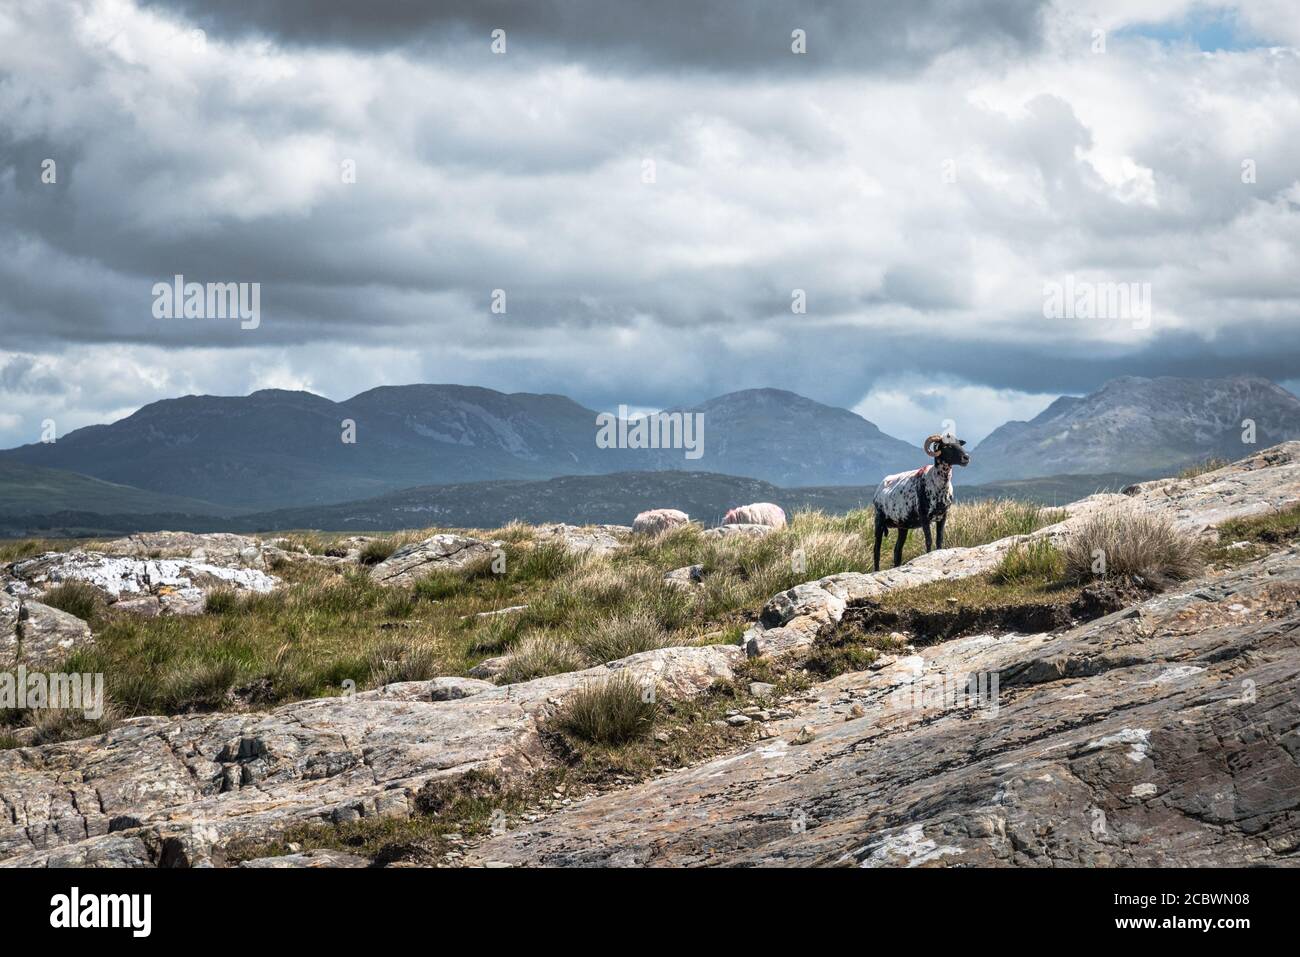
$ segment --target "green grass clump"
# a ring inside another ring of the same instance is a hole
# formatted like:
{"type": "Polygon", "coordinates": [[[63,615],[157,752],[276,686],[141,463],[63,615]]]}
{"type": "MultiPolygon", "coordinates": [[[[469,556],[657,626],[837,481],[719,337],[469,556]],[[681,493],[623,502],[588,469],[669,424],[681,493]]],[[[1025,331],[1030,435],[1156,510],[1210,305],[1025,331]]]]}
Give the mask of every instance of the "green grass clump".
{"type": "Polygon", "coordinates": [[[428,680],[443,674],[443,665],[436,648],[426,643],[408,640],[396,640],[379,644],[370,650],[368,656],[369,676],[372,683],[378,686],[399,682],[428,680]]]}
{"type": "Polygon", "coordinates": [[[578,639],[578,646],[592,664],[608,663],[635,654],[668,646],[672,641],[670,634],[653,615],[641,608],[626,614],[621,614],[599,621],[589,632],[578,639]]]}
{"type": "Polygon", "coordinates": [[[233,589],[225,588],[219,588],[211,591],[206,596],[204,608],[206,613],[214,615],[232,614],[240,609],[241,603],[238,595],[233,589]]]}
{"type": "Polygon", "coordinates": [[[101,592],[91,584],[78,581],[68,581],[47,590],[41,598],[42,603],[73,615],[90,623],[105,606],[105,599],[101,592]]]}
{"type": "Polygon", "coordinates": [[[516,683],[550,675],[580,670],[587,664],[575,643],[562,636],[543,632],[526,634],[511,650],[509,663],[500,678],[501,683],[516,683]]]}
{"type": "Polygon", "coordinates": [[[359,561],[364,566],[371,566],[379,564],[389,558],[396,551],[398,546],[392,539],[373,539],[365,544],[360,551],[359,561]]]}
{"type": "Polygon", "coordinates": [[[610,746],[618,746],[645,736],[654,725],[659,710],[653,694],[649,694],[627,674],[621,672],[603,681],[589,683],[572,694],[555,720],[556,728],[589,743],[610,746]]]}
{"type": "Polygon", "coordinates": [[[1040,538],[1024,543],[1018,543],[1009,550],[992,574],[994,581],[999,584],[1008,584],[1033,581],[1056,582],[1063,578],[1065,567],[1064,557],[1058,548],[1047,538],[1040,538]]]}
{"type": "Polygon", "coordinates": [[[1245,541],[1272,544],[1282,544],[1300,538],[1300,504],[1296,504],[1276,512],[1230,520],[1219,526],[1219,538],[1221,543],[1230,543],[1236,541],[1245,541]]]}

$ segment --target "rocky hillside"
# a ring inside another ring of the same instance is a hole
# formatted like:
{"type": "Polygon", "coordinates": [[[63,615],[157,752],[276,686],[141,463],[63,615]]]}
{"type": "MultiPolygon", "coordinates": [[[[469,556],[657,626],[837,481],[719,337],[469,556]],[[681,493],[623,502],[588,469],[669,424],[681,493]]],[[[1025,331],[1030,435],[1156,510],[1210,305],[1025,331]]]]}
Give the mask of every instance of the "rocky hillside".
{"type": "MultiPolygon", "coordinates": [[[[587,668],[519,681],[451,676],[389,684],[373,690],[255,709],[133,718],[96,737],[0,750],[0,864],[12,866],[340,865],[362,863],[355,855],[277,845],[285,833],[308,823],[346,827],[446,813],[459,789],[487,800],[498,783],[523,786],[565,766],[572,756],[553,746],[556,722],[582,690],[621,674],[681,710],[741,681],[745,704],[719,716],[714,752],[675,770],[663,764],[683,726],[658,731],[648,746],[666,749],[638,781],[569,791],[493,818],[491,829],[437,862],[492,865],[859,865],[863,866],[1284,864],[1295,859],[1300,788],[1293,737],[1300,720],[1300,548],[1271,532],[1225,563],[1155,596],[1138,594],[1104,617],[1024,629],[1024,614],[947,641],[923,622],[966,614],[956,610],[901,617],[910,598],[939,582],[957,597],[1014,550],[1071,539],[1093,516],[1117,509],[1167,519],[1184,535],[1211,538],[1245,516],[1274,516],[1300,506],[1300,442],[1292,442],[1195,478],[1160,480],[1077,502],[1063,521],[1026,535],[916,557],[897,570],[838,573],[780,592],[755,613],[738,642],[657,648],[587,668]],[[901,628],[897,649],[819,683],[792,684],[833,634],[856,627],[891,601],[901,628]],[[986,683],[983,698],[948,697],[974,674],[986,683]],[[255,859],[235,848],[260,843],[284,855],[255,859]]],[[[153,614],[186,614],[185,589],[275,589],[278,582],[260,570],[302,561],[356,563],[365,543],[342,543],[333,556],[295,555],[292,543],[221,537],[135,536],[88,553],[41,555],[3,567],[9,666],[24,659],[28,632],[57,583],[101,577],[130,601],[153,600],[153,614]]],[[[447,571],[496,546],[453,536],[437,536],[399,549],[369,572],[377,582],[447,571]]],[[[548,540],[591,554],[646,547],[627,539],[628,529],[545,529],[548,540]]]]}
{"type": "MultiPolygon", "coordinates": [[[[778,390],[755,390],[721,396],[688,411],[704,413],[702,457],[686,459],[684,450],[602,448],[597,445],[597,413],[559,395],[506,394],[487,389],[449,385],[379,387],[339,403],[304,391],[263,390],[244,397],[189,396],[152,403],[118,422],[76,430],[50,444],[33,444],[0,452],[0,463],[64,470],[149,491],[251,511],[345,502],[418,486],[481,481],[526,480],[659,469],[715,472],[790,486],[856,484],[906,467],[916,460],[917,448],[886,435],[856,414],[778,390]],[[345,421],[355,423],[355,444],[342,441],[345,421]]],[[[27,505],[31,514],[45,514],[69,507],[53,500],[27,505]]],[[[180,511],[160,506],[153,511],[180,511]]]]}
{"type": "Polygon", "coordinates": [[[1243,419],[1255,422],[1254,449],[1300,437],[1300,399],[1266,379],[1249,375],[1225,379],[1156,378],[1123,377],[1108,382],[1097,391],[1081,398],[1063,396],[1029,422],[1009,422],[995,430],[974,449],[967,479],[976,483],[1072,473],[1118,472],[1148,476],[1167,474],[1214,457],[1234,461],[1253,448],[1243,442],[1243,419]]]}

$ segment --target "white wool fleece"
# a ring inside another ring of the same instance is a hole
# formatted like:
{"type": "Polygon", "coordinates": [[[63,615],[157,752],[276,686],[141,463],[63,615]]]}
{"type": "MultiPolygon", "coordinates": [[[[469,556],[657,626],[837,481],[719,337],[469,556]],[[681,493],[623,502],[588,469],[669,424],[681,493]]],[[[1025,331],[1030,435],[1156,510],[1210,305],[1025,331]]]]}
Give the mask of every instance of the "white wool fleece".
{"type": "Polygon", "coordinates": [[[923,483],[928,507],[927,520],[932,521],[945,515],[954,498],[953,487],[951,483],[952,467],[944,462],[888,476],[879,485],[873,497],[873,504],[884,516],[889,527],[917,528],[923,523],[920,513],[920,490],[923,483]]]}

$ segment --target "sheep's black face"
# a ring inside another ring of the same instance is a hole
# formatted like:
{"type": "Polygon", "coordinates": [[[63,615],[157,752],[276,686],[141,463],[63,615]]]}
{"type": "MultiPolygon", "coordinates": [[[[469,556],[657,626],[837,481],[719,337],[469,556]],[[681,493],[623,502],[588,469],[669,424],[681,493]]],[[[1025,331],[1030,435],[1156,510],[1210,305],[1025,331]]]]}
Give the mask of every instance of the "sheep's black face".
{"type": "Polygon", "coordinates": [[[968,466],[970,459],[969,454],[964,451],[965,441],[949,436],[944,436],[939,453],[936,457],[937,461],[952,465],[968,466]]]}

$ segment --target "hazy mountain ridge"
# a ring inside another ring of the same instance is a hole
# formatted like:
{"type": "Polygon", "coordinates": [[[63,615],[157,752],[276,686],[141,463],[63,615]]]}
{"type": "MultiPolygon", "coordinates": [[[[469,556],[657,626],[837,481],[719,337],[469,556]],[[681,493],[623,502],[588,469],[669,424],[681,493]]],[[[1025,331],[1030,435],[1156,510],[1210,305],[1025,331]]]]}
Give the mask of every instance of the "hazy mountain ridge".
{"type": "Polygon", "coordinates": [[[1085,397],[1061,397],[1030,422],[1011,421],[995,430],[974,448],[968,478],[976,482],[1037,477],[1057,474],[1117,472],[1144,475],[1170,474],[1185,466],[1214,457],[1237,460],[1254,448],[1264,448],[1300,436],[1300,399],[1268,380],[1254,375],[1223,379],[1155,378],[1124,377],[1112,380],[1085,397]],[[1243,423],[1246,418],[1255,422],[1255,444],[1243,443],[1243,423]]]}
{"type": "Polygon", "coordinates": [[[758,390],[718,397],[691,410],[705,413],[702,457],[687,460],[685,450],[610,449],[597,446],[597,413],[561,395],[514,393],[454,385],[381,386],[339,403],[307,392],[263,390],[244,397],[189,396],[156,402],[115,423],[76,430],[50,444],[32,444],[0,453],[0,460],[67,470],[144,489],[253,510],[344,502],[414,487],[479,481],[540,480],[561,476],[647,470],[690,469],[749,476],[784,485],[819,485],[866,482],[918,460],[919,449],[885,435],[861,417],[784,391],[758,390]],[[342,441],[348,422],[355,425],[355,445],[342,441]]]}
{"type": "MultiPolygon", "coordinates": [[[[703,457],[688,460],[683,449],[601,449],[596,443],[597,413],[560,394],[502,393],[466,385],[381,386],[339,403],[310,393],[268,389],[243,397],[188,396],[152,403],[116,423],[79,429],[53,442],[0,452],[0,511],[12,528],[26,515],[44,521],[58,512],[84,515],[183,514],[199,519],[240,511],[261,516],[292,509],[319,528],[334,507],[397,495],[375,515],[400,507],[447,508],[450,524],[485,525],[512,501],[520,511],[503,519],[623,521],[616,482],[578,484],[599,506],[553,497],[551,514],[540,508],[552,493],[536,483],[568,477],[652,473],[711,474],[783,491],[829,489],[871,489],[885,475],[924,464],[922,451],[886,434],[857,414],[774,388],[735,392],[675,411],[703,414],[703,457]],[[348,422],[356,426],[356,445],[341,441],[348,422]],[[21,467],[61,470],[23,477],[21,467]],[[511,493],[511,482],[529,487],[511,493]]],[[[1238,458],[1251,447],[1242,443],[1242,419],[1254,419],[1257,448],[1300,436],[1300,399],[1263,378],[1247,376],[1221,380],[1121,378],[1084,397],[1061,396],[1033,420],[1007,422],[972,449],[972,465],[956,474],[957,489],[996,483],[1014,494],[1048,501],[1093,491],[1087,484],[1168,475],[1209,457],[1238,458]],[[1064,479],[1050,488],[1037,480],[1054,476],[1064,479]]],[[[664,481],[660,492],[690,502],[697,498],[678,481],[664,481]]],[[[724,504],[722,494],[698,499],[708,507],[738,504],[739,487],[724,504]]],[[[842,494],[825,492],[827,508],[841,508],[842,494]]]]}

